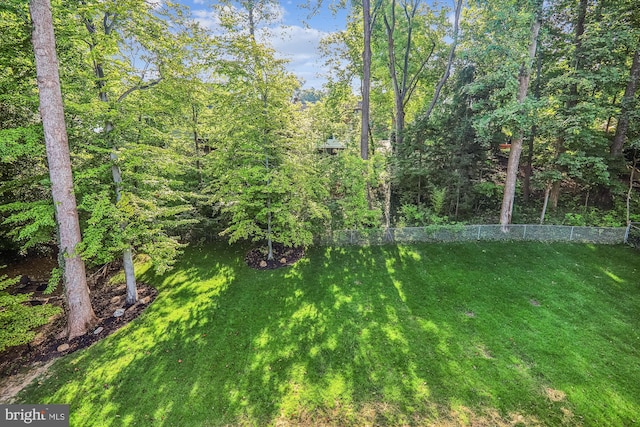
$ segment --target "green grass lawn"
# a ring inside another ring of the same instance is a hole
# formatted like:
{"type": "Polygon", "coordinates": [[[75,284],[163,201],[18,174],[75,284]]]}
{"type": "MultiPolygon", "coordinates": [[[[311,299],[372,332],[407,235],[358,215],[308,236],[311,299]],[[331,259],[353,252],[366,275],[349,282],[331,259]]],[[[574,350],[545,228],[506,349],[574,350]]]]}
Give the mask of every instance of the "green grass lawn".
{"type": "Polygon", "coordinates": [[[243,265],[244,247],[222,245],[188,249],[174,270],[161,278],[143,271],[143,279],[158,286],[159,298],[136,321],[88,349],[62,358],[52,367],[49,378],[27,389],[19,398],[26,403],[70,403],[72,426],[155,425],[159,426],[274,425],[596,425],[629,426],[640,422],[640,253],[630,248],[571,244],[505,243],[475,243],[369,247],[313,248],[296,266],[274,271],[254,271],[243,265]]]}

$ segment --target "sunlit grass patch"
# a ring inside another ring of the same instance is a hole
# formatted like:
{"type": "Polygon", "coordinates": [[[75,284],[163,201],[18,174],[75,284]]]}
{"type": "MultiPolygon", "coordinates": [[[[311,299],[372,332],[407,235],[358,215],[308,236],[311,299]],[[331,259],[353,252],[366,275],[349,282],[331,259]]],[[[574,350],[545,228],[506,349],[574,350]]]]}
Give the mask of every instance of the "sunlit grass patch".
{"type": "Polygon", "coordinates": [[[159,296],[140,318],[95,346],[59,360],[52,369],[52,376],[20,395],[26,403],[70,403],[72,426],[164,425],[168,426],[241,425],[570,425],[629,425],[640,422],[640,280],[640,256],[630,248],[577,245],[477,243],[465,244],[310,249],[307,258],[290,268],[267,271],[253,271],[243,264],[244,247],[215,246],[188,249],[173,271],[159,278],[143,265],[139,274],[159,288],[159,296]]]}

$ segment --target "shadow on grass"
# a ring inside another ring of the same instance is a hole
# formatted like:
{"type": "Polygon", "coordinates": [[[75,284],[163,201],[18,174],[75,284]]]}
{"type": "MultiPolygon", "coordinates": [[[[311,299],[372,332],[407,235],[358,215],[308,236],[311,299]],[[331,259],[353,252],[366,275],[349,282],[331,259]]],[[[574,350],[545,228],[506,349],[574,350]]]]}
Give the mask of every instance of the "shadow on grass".
{"type": "Polygon", "coordinates": [[[638,321],[632,310],[640,305],[640,292],[631,272],[639,262],[620,251],[626,258],[611,265],[587,264],[596,259],[616,260],[606,248],[594,256],[588,248],[572,246],[467,244],[352,248],[316,248],[291,269],[255,271],[243,265],[244,248],[221,246],[188,250],[175,271],[160,279],[147,273],[146,281],[159,284],[160,296],[142,317],[110,338],[81,353],[62,359],[42,388],[31,388],[24,397],[32,403],[71,403],[72,425],[145,425],[194,426],[239,424],[422,425],[436,422],[502,424],[517,423],[555,425],[609,421],[615,424],[627,424],[640,414],[640,388],[632,378],[638,378],[638,321]],[[526,264],[509,250],[529,256],[526,264]],[[555,257],[547,253],[555,247],[564,255],[555,257]],[[586,283],[595,274],[603,283],[586,283]],[[544,261],[543,273],[535,260],[544,261]]]}

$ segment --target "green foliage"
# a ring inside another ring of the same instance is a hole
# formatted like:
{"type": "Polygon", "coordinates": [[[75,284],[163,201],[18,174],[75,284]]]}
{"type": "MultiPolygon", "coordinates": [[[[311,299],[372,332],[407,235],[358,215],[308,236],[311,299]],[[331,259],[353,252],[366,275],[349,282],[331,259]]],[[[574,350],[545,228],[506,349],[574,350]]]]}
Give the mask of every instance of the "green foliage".
{"type": "Polygon", "coordinates": [[[179,243],[176,237],[172,237],[166,234],[166,227],[162,220],[178,216],[186,207],[175,209],[160,207],[150,199],[145,200],[128,193],[116,205],[112,202],[110,194],[106,191],[98,193],[85,195],[79,208],[90,213],[85,229],[84,238],[78,249],[82,255],[83,259],[91,265],[101,265],[119,257],[123,250],[131,245],[141,252],[151,257],[154,266],[159,273],[169,269],[183,245],[179,243]]]}
{"type": "Polygon", "coordinates": [[[19,282],[19,278],[8,279],[6,275],[0,275],[0,352],[4,351],[6,348],[30,342],[35,336],[35,329],[47,323],[51,317],[61,312],[60,308],[47,304],[33,306],[29,306],[27,302],[29,301],[32,294],[17,294],[13,295],[7,292],[7,288],[19,282]]]}
{"type": "Polygon", "coordinates": [[[399,210],[399,218],[396,223],[396,227],[421,227],[433,225],[440,226],[447,223],[449,219],[448,215],[443,215],[446,200],[447,188],[435,188],[431,190],[430,199],[431,206],[429,207],[423,204],[418,205],[412,204],[403,204],[399,210]]]}
{"type": "Polygon", "coordinates": [[[580,226],[591,226],[614,227],[620,227],[625,226],[624,216],[618,214],[614,211],[604,211],[595,207],[591,207],[581,213],[566,213],[563,222],[565,225],[580,226]]]}
{"type": "MultiPolygon", "coordinates": [[[[424,206],[418,206],[411,204],[406,204],[401,206],[399,213],[399,219],[396,224],[397,227],[414,227],[437,226],[441,227],[442,225],[447,223],[449,220],[448,216],[440,216],[435,209],[424,206]]],[[[439,229],[438,227],[434,229],[439,229]]]]}
{"type": "Polygon", "coordinates": [[[432,191],[430,199],[431,199],[431,205],[433,210],[436,215],[440,215],[443,211],[444,206],[446,199],[447,188],[434,188],[432,191]]]}
{"type": "Polygon", "coordinates": [[[326,176],[330,197],[328,205],[331,213],[331,230],[349,230],[373,227],[379,227],[382,215],[382,210],[376,201],[372,199],[372,206],[369,205],[367,190],[371,189],[373,193],[380,186],[381,174],[384,169],[384,161],[381,156],[375,155],[368,161],[364,162],[357,151],[345,150],[336,155],[325,158],[322,163],[322,167],[326,176]]]}
{"type": "Polygon", "coordinates": [[[6,236],[20,244],[21,251],[25,252],[29,249],[44,243],[51,243],[54,233],[56,225],[54,217],[54,209],[50,200],[42,200],[34,202],[15,202],[3,205],[0,205],[0,214],[5,214],[5,219],[1,224],[11,226],[10,230],[6,232],[6,236]]]}
{"type": "Polygon", "coordinates": [[[44,156],[45,152],[45,148],[43,142],[43,133],[41,125],[31,125],[33,126],[4,129],[0,129],[0,161],[3,163],[13,163],[19,158],[25,156],[44,156]]]}

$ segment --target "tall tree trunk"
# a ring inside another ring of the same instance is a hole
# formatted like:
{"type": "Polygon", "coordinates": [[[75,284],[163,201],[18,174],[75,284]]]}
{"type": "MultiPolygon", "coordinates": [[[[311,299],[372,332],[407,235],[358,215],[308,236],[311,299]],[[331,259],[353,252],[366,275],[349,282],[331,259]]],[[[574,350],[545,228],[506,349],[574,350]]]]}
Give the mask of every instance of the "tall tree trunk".
{"type": "Polygon", "coordinates": [[[196,170],[198,175],[199,184],[202,185],[203,183],[203,179],[200,160],[199,133],[198,135],[198,110],[195,104],[192,104],[192,114],[193,134],[195,149],[196,166],[196,170]]]}
{"type": "MultiPolygon", "coordinates": [[[[123,250],[123,268],[125,273],[126,289],[127,289],[125,303],[128,305],[133,305],[138,299],[136,279],[131,246],[130,245],[123,250]]],[[[119,203],[122,198],[122,182],[121,171],[118,165],[118,157],[114,147],[114,149],[110,155],[112,162],[112,177],[115,185],[116,203],[119,203]]],[[[113,130],[112,124],[109,121],[106,126],[105,131],[107,134],[113,130]]],[[[120,226],[123,231],[126,227],[126,222],[120,225],[120,226]]]]}
{"type": "Polygon", "coordinates": [[[531,194],[531,178],[533,171],[533,156],[535,135],[537,129],[535,125],[531,129],[531,133],[528,140],[528,147],[526,159],[526,164],[524,168],[523,191],[523,198],[524,204],[528,204],[531,194]]]}
{"type": "MultiPolygon", "coordinates": [[[[267,199],[267,243],[268,249],[267,260],[274,260],[273,246],[272,233],[272,222],[271,199],[270,195],[267,199]]],[[[270,175],[269,177],[270,170],[269,157],[267,153],[265,156],[265,160],[267,179],[267,187],[271,186],[270,185],[270,175]]]]}
{"type": "MultiPolygon", "coordinates": [[[[520,130],[518,137],[512,141],[507,168],[507,173],[500,217],[500,221],[502,228],[502,232],[508,232],[508,226],[511,222],[515,193],[518,169],[524,135],[524,131],[520,130]]],[[[535,58],[538,35],[541,25],[541,10],[535,10],[535,18],[531,28],[531,34],[529,50],[529,63],[522,64],[519,77],[519,86],[517,100],[521,105],[525,100],[527,95],[531,71],[531,63],[535,58]]],[[[540,2],[538,8],[542,10],[542,2],[540,2]]]]}
{"type": "Polygon", "coordinates": [[[255,5],[253,1],[249,1],[246,7],[247,7],[248,13],[248,20],[249,30],[250,36],[253,41],[255,41],[255,24],[254,13],[255,5]]]}
{"type": "MultiPolygon", "coordinates": [[[[531,133],[528,141],[527,162],[525,168],[525,173],[523,185],[523,196],[525,204],[529,202],[531,191],[531,177],[533,173],[533,164],[534,144],[537,131],[537,127],[534,123],[531,128],[531,133]]],[[[540,85],[542,62],[542,52],[540,51],[537,56],[536,79],[534,97],[536,100],[540,100],[540,85]]]]}
{"type": "Polygon", "coordinates": [[[387,50],[389,71],[393,86],[394,96],[393,134],[391,139],[393,144],[394,152],[402,145],[402,136],[401,129],[403,122],[399,116],[404,115],[402,106],[403,104],[402,90],[398,81],[398,74],[396,68],[395,37],[396,14],[395,13],[396,2],[394,0],[391,4],[390,12],[391,16],[387,18],[387,12],[384,13],[384,20],[387,37],[387,50]]]}
{"type": "Polygon", "coordinates": [[[455,55],[456,48],[458,43],[459,23],[463,2],[462,0],[457,0],[454,21],[453,41],[450,50],[445,71],[437,85],[431,102],[427,110],[422,117],[424,120],[428,120],[437,102],[441,91],[449,77],[455,55]]]}
{"type": "Polygon", "coordinates": [[[551,207],[554,211],[557,209],[559,201],[560,190],[561,186],[561,181],[554,181],[552,184],[550,192],[550,197],[551,207]]]}
{"type": "Polygon", "coordinates": [[[371,19],[370,0],[363,0],[363,15],[364,39],[363,62],[362,95],[361,124],[360,145],[361,156],[363,160],[368,160],[368,148],[369,134],[370,92],[371,66],[371,19]]]}
{"type": "Polygon", "coordinates": [[[544,222],[550,194],[551,189],[551,185],[552,184],[548,183],[545,190],[544,200],[543,207],[541,212],[540,221],[541,226],[544,222]]]}
{"type": "Polygon", "coordinates": [[[622,157],[623,149],[629,124],[629,112],[634,110],[635,97],[640,77],[640,50],[637,50],[634,55],[630,71],[630,75],[621,104],[621,110],[614,139],[610,149],[611,157],[618,158],[622,157]]]}
{"type": "MultiPolygon", "coordinates": [[[[137,286],[131,246],[130,245],[123,250],[123,267],[125,274],[126,285],[127,291],[125,303],[130,306],[136,302],[138,298],[137,291],[137,286]]],[[[112,176],[115,187],[116,204],[122,199],[122,179],[121,170],[118,163],[117,147],[112,143],[112,150],[110,156],[112,163],[112,176]]],[[[109,97],[104,85],[106,84],[104,70],[102,64],[98,59],[94,59],[94,73],[97,79],[98,95],[100,100],[105,103],[109,103],[109,97]]],[[[96,35],[97,31],[93,23],[89,18],[84,19],[85,26],[91,37],[90,50],[94,51],[97,45],[96,35]]],[[[116,16],[106,13],[103,20],[104,32],[106,36],[110,35],[116,20],[116,16]],[[112,17],[111,23],[107,18],[112,17]]],[[[150,87],[158,82],[153,82],[146,85],[131,87],[118,98],[117,102],[122,100],[135,90],[138,90],[150,87]]],[[[114,128],[113,122],[107,121],[105,125],[104,133],[107,138],[114,128]]],[[[122,229],[126,228],[126,224],[121,224],[122,229]]]]}
{"type": "MultiPolygon", "coordinates": [[[[584,34],[587,9],[588,5],[588,0],[580,0],[578,5],[577,16],[574,35],[574,77],[576,77],[579,71],[583,69],[582,46],[582,39],[584,34]]],[[[578,104],[578,82],[573,82],[570,87],[569,94],[566,104],[566,110],[569,115],[573,114],[573,110],[578,104]]],[[[557,210],[561,185],[559,181],[553,182],[550,196],[551,206],[554,211],[557,210]]],[[[566,151],[565,144],[565,136],[564,129],[561,129],[556,142],[555,155],[556,159],[566,151]]]]}
{"type": "Polygon", "coordinates": [[[69,339],[85,334],[96,320],[91,304],[86,278],[84,262],[76,251],[76,247],[81,241],[81,236],[74,190],[69,148],[63,109],[50,1],[46,0],[30,0],[30,11],[33,25],[32,40],[35,56],[41,115],[43,124],[48,164],[52,190],[52,194],[59,234],[59,260],[64,273],[64,286],[66,301],[68,307],[67,332],[69,339]]]}
{"type": "Polygon", "coordinates": [[[634,157],[631,171],[629,181],[629,186],[626,199],[626,220],[627,226],[630,222],[630,208],[633,189],[634,180],[635,172],[637,168],[638,158],[636,149],[634,152],[634,157]]]}

